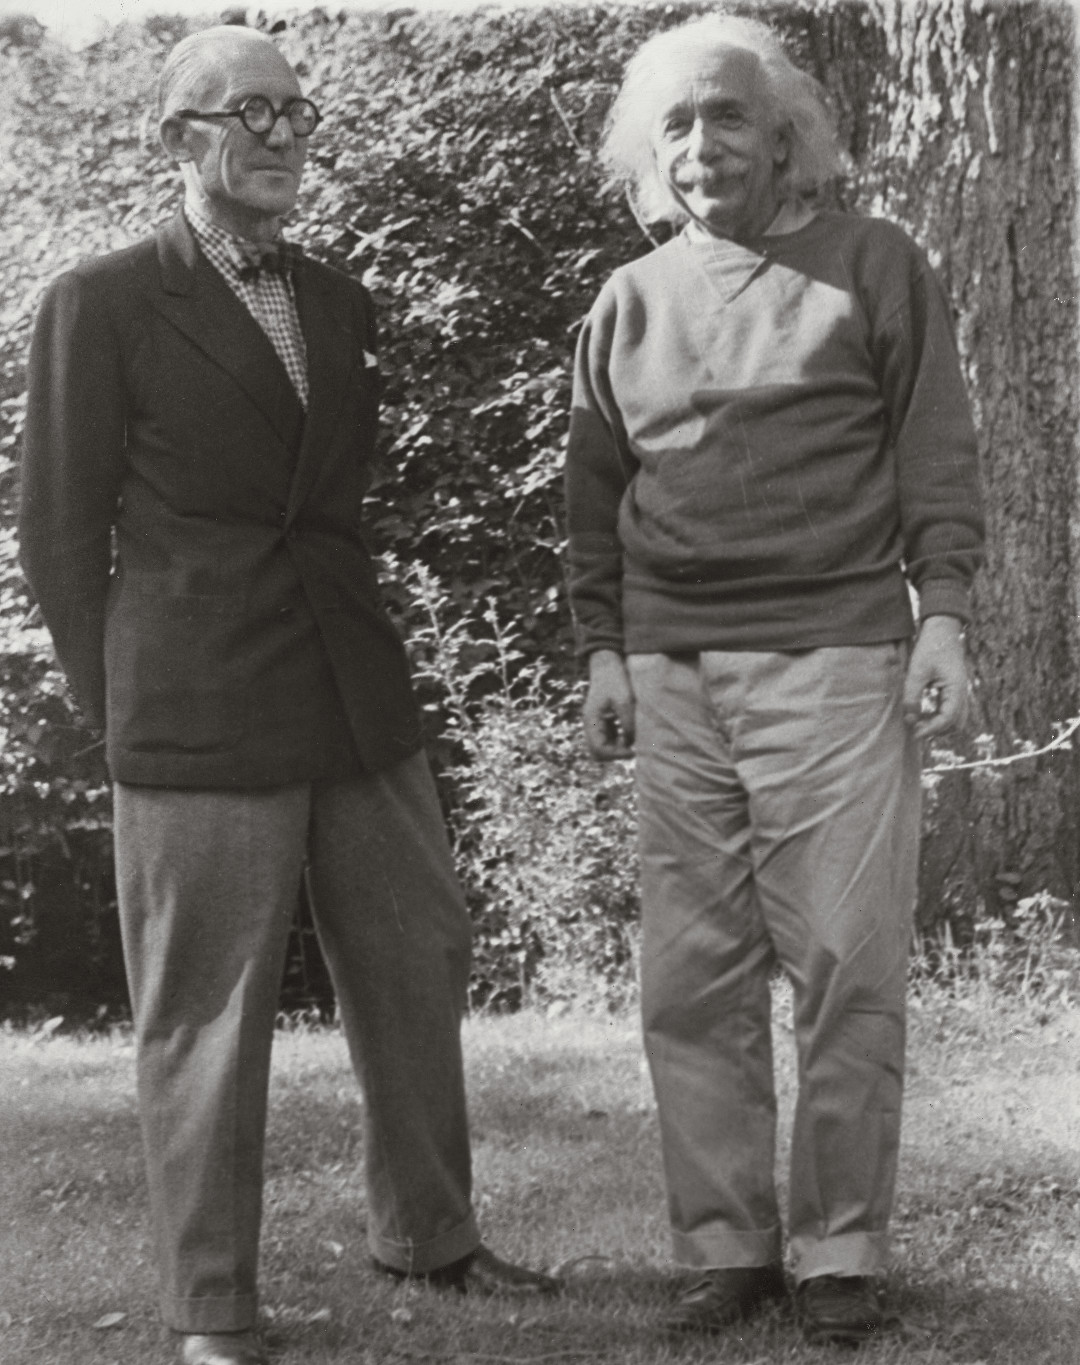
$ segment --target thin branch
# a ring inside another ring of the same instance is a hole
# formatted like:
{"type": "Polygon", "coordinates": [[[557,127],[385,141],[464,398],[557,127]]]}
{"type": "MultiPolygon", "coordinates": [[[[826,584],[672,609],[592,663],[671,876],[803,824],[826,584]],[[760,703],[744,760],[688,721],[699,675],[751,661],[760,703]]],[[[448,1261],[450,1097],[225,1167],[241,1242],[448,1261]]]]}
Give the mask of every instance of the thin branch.
{"type": "Polygon", "coordinates": [[[546,258],[548,254],[547,250],[531,231],[519,220],[514,212],[506,215],[505,221],[523,235],[540,254],[546,258]]]}
{"type": "Polygon", "coordinates": [[[103,737],[78,750],[70,756],[70,761],[80,758],[104,746],[105,742],[103,737]]]}
{"type": "Polygon", "coordinates": [[[922,770],[926,774],[946,774],[960,771],[1001,767],[1045,755],[1059,749],[1069,747],[1070,738],[1080,729],[1080,715],[1069,721],[1065,729],[1042,748],[1020,752],[1007,756],[961,763],[940,765],[922,770]]]}
{"type": "Polygon", "coordinates": [[[549,99],[579,155],[587,159],[591,159],[591,154],[578,138],[552,86],[545,85],[549,99]]]}

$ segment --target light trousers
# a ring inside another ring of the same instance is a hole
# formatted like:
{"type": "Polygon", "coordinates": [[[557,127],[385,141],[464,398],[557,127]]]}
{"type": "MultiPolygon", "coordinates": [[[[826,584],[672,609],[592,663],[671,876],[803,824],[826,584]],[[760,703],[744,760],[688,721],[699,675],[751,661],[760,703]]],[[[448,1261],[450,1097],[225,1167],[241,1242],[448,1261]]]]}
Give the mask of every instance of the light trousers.
{"type": "Polygon", "coordinates": [[[363,1091],[368,1243],[374,1255],[391,1266],[423,1273],[473,1251],[479,1240],[470,1202],[470,1161],[460,1039],[469,968],[470,930],[427,761],[421,754],[391,769],[346,782],[302,784],[262,791],[193,791],[118,785],[115,794],[115,832],[121,925],[135,1027],[138,1095],[164,1320],[177,1331],[240,1331],[254,1324],[264,1138],[271,1045],[287,943],[306,867],[316,928],[334,986],[352,1062],[363,1091]]]}
{"type": "Polygon", "coordinates": [[[635,655],[628,660],[636,704],[636,778],[639,792],[643,914],[642,999],[645,1045],[655,1086],[676,1259],[697,1267],[757,1266],[780,1261],[783,1243],[774,1180],[776,1111],[770,1029],[770,976],[778,962],[793,983],[798,1082],[790,1172],[789,1233],[797,1280],[823,1274],[873,1274],[885,1264],[899,1142],[905,1033],[905,986],[916,890],[920,797],[917,745],[902,718],[905,642],[785,653],[712,651],[691,655],[635,655]]]}

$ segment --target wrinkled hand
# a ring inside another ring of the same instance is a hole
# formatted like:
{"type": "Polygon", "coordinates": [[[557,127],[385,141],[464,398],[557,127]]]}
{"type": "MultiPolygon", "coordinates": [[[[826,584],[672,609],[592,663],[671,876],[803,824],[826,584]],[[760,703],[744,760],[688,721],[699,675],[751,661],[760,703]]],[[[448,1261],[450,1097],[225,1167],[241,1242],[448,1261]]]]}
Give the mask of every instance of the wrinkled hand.
{"type": "Polygon", "coordinates": [[[628,672],[622,656],[612,650],[599,650],[590,655],[590,680],[583,710],[583,717],[586,739],[591,753],[599,759],[607,761],[632,757],[634,734],[634,699],[628,672]]]}
{"type": "Polygon", "coordinates": [[[955,617],[937,615],[926,618],[921,624],[911,657],[905,683],[903,703],[904,717],[918,739],[930,738],[966,724],[969,710],[969,686],[964,650],[961,622],[955,617]]]}

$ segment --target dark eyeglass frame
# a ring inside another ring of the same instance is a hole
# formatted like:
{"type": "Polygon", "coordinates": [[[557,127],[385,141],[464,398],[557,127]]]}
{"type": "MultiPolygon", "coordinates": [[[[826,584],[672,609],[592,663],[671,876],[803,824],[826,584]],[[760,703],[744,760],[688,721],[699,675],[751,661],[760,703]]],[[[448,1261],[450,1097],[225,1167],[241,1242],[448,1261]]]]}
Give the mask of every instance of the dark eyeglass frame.
{"type": "Polygon", "coordinates": [[[293,135],[299,138],[310,136],[322,121],[322,115],[312,100],[302,97],[295,97],[285,101],[278,110],[267,96],[255,94],[246,98],[238,109],[219,111],[198,111],[190,108],[177,111],[174,117],[187,120],[210,120],[226,118],[238,118],[247,131],[257,136],[265,136],[269,134],[283,115],[288,118],[293,135]],[[300,115],[302,126],[298,128],[296,122],[296,114],[300,115]]]}

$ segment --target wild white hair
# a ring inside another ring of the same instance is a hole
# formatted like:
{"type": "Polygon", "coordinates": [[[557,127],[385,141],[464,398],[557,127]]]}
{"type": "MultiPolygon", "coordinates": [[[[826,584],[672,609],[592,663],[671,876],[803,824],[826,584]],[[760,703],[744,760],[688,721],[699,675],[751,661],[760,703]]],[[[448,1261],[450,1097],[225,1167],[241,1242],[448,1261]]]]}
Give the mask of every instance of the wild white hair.
{"type": "Polygon", "coordinates": [[[610,111],[600,152],[614,183],[624,186],[635,210],[645,222],[683,222],[688,216],[660,174],[654,152],[653,133],[657,98],[670,71],[680,61],[731,48],[747,50],[757,58],[764,73],[774,126],[786,130],[790,150],[778,180],[782,200],[815,199],[843,169],[845,160],[837,142],[835,123],[825,92],[818,81],[792,64],[776,35],[761,21],[725,14],[710,14],[654,36],[637,51],[626,68],[623,83],[610,111]]]}

